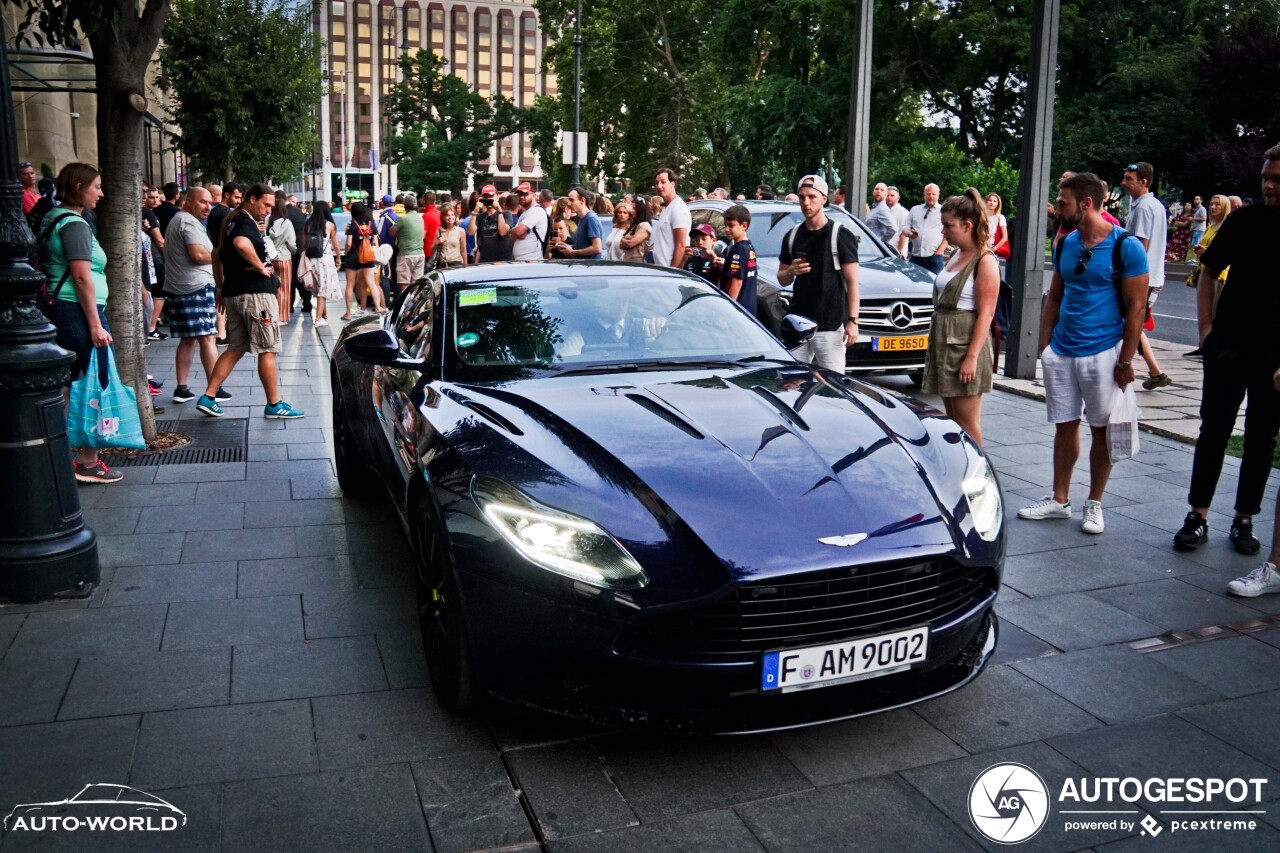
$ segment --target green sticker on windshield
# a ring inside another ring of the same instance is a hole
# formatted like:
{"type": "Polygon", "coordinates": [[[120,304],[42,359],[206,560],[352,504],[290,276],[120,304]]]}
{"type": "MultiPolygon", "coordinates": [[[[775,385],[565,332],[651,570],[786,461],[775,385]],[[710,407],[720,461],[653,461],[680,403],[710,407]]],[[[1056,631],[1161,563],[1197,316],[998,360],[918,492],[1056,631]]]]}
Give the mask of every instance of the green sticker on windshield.
{"type": "Polygon", "coordinates": [[[482,305],[496,304],[497,300],[497,288],[484,288],[464,291],[459,294],[458,301],[459,307],[468,307],[482,305]]]}
{"type": "Polygon", "coordinates": [[[465,348],[470,347],[478,343],[480,339],[478,334],[471,332],[460,334],[456,339],[456,343],[459,348],[465,348]]]}

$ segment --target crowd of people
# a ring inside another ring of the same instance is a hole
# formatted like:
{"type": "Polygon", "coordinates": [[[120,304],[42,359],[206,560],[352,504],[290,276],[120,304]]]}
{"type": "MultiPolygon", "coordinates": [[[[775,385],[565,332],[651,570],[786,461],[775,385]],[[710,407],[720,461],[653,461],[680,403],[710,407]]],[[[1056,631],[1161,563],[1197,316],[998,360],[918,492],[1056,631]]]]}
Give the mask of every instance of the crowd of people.
{"type": "MultiPolygon", "coordinates": [[[[328,326],[330,304],[342,301],[344,321],[367,312],[385,314],[399,287],[434,269],[493,262],[574,259],[640,262],[684,269],[714,283],[754,314],[757,301],[757,255],[748,235],[751,207],[733,203],[723,211],[724,233],[693,221],[675,171],[666,167],[653,174],[654,195],[624,195],[615,202],[576,184],[562,197],[524,182],[508,193],[487,184],[464,200],[444,193],[385,195],[374,204],[352,203],[342,228],[329,202],[309,204],[265,184],[144,188],[139,237],[143,260],[142,300],[148,340],[177,337],[174,400],[217,418],[230,395],[221,385],[245,353],[253,353],[267,400],[264,417],[293,419],[305,416],[278,396],[275,361],[282,327],[297,310],[317,327],[328,326]],[[198,349],[207,383],[198,397],[188,386],[192,358],[198,349]]],[[[1257,554],[1262,545],[1253,533],[1280,424],[1280,354],[1273,329],[1261,256],[1280,211],[1280,145],[1265,152],[1262,205],[1215,194],[1204,209],[1198,196],[1171,221],[1152,191],[1154,168],[1144,161],[1128,165],[1120,188],[1131,200],[1125,226],[1105,208],[1109,187],[1093,173],[1064,172],[1052,205],[1054,274],[1045,297],[1039,334],[1048,421],[1055,425],[1052,494],[1017,513],[1028,520],[1071,519],[1070,485],[1080,448],[1079,424],[1086,419],[1092,439],[1082,531],[1103,533],[1102,501],[1112,465],[1105,430],[1116,396],[1136,380],[1133,361],[1140,354],[1147,367],[1146,391],[1169,385],[1143,330],[1163,286],[1166,259],[1196,259],[1188,284],[1196,287],[1204,377],[1201,437],[1194,456],[1188,513],[1173,543],[1186,550],[1207,542],[1208,512],[1238,409],[1247,396],[1244,455],[1229,539],[1241,553],[1257,554]]],[[[977,443],[982,443],[981,402],[992,386],[999,337],[995,319],[1011,237],[1001,197],[972,188],[944,200],[936,183],[924,186],[922,202],[907,209],[897,188],[878,182],[861,218],[869,231],[934,277],[934,307],[923,384],[977,443]]],[[[92,349],[113,342],[103,307],[107,300],[106,257],[95,237],[93,210],[101,196],[101,178],[92,167],[74,162],[63,168],[53,187],[36,187],[29,164],[23,164],[24,202],[38,236],[38,260],[48,279],[59,343],[76,354],[72,380],[84,372],[92,349]]],[[[826,214],[829,203],[848,204],[842,187],[832,195],[822,175],[805,175],[784,198],[796,201],[803,218],[782,240],[777,283],[792,290],[789,311],[815,330],[791,352],[802,362],[843,373],[846,348],[859,342],[858,237],[826,214]]],[[[1268,562],[1228,587],[1238,596],[1280,592],[1280,517],[1268,562]]],[[[88,447],[73,462],[78,481],[109,484],[121,478],[88,447]]],[[[756,186],[755,199],[775,199],[772,186],[756,186]]],[[[731,199],[718,188],[688,197],[731,199]]]]}

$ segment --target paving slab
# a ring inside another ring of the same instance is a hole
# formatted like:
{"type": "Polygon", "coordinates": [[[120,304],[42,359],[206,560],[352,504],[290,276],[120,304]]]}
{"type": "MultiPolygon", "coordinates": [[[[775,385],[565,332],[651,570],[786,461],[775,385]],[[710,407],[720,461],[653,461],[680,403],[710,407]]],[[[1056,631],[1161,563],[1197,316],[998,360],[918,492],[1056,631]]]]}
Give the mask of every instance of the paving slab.
{"type": "Polygon", "coordinates": [[[126,656],[158,650],[165,623],[167,606],[162,604],[136,606],[52,611],[31,613],[19,631],[5,659],[6,663],[21,660],[42,660],[91,656],[126,656]]]}
{"type": "Polygon", "coordinates": [[[1229,624],[1257,617],[1261,612],[1220,594],[1216,594],[1177,579],[1167,579],[1097,591],[1089,594],[1094,598],[1167,630],[1188,630],[1212,625],[1229,624]]]}
{"type": "Polygon", "coordinates": [[[144,790],[311,772],[318,769],[315,744],[312,735],[310,706],[307,700],[289,701],[148,713],[143,718],[129,783],[144,790]]]}
{"type": "Polygon", "coordinates": [[[8,607],[0,608],[0,661],[3,661],[4,657],[17,634],[27,617],[26,612],[8,612],[8,607]]]}
{"type": "Polygon", "coordinates": [[[230,649],[143,653],[124,658],[81,658],[59,713],[59,719],[86,718],[227,704],[231,673],[230,649]]]}
{"type": "Polygon", "coordinates": [[[136,714],[87,720],[56,722],[33,725],[0,727],[0,753],[4,758],[0,763],[0,802],[10,807],[19,803],[43,802],[71,797],[87,784],[110,781],[126,785],[130,772],[130,764],[138,734],[139,719],[136,714]]]}
{"type": "Polygon", "coordinates": [[[1030,599],[1003,605],[1000,611],[1001,618],[1013,623],[1029,633],[1063,650],[1086,649],[1102,645],[1158,635],[1164,631],[1159,626],[1134,616],[1084,593],[1069,593],[1030,599]]]}
{"type": "Polygon", "coordinates": [[[345,522],[343,501],[336,499],[318,499],[314,500],[285,500],[273,502],[264,502],[256,504],[251,513],[246,514],[244,525],[246,528],[295,526],[299,527],[319,525],[341,524],[345,522]]]}
{"type": "Polygon", "coordinates": [[[334,591],[349,591],[355,589],[355,571],[348,555],[322,557],[304,557],[239,561],[238,597],[254,597],[334,591]]]}
{"type": "MultiPolygon", "coordinates": [[[[172,507],[193,503],[197,490],[197,482],[180,482],[160,486],[136,483],[131,480],[105,487],[81,488],[78,492],[82,509],[92,509],[116,507],[172,507]]],[[[127,477],[134,473],[131,468],[127,477]]]]}
{"type": "Polygon", "coordinates": [[[422,810],[425,814],[433,848],[438,853],[455,853],[536,843],[536,838],[501,759],[490,751],[414,761],[412,768],[422,810]]]}
{"type": "MultiPolygon", "coordinates": [[[[104,569],[122,566],[171,564],[180,559],[183,553],[185,533],[164,533],[146,534],[134,533],[129,535],[101,535],[97,537],[99,561],[104,569]]],[[[193,558],[191,562],[206,562],[214,555],[205,554],[198,559],[193,558]]]]}
{"type": "MultiPolygon", "coordinates": [[[[1060,650],[1007,621],[1001,621],[997,646],[991,662],[992,665],[1004,664],[1019,660],[1030,659],[1058,653],[1060,650]]],[[[1003,596],[997,602],[996,613],[1000,613],[1003,596]]]]}
{"type": "Polygon", "coordinates": [[[1280,728],[1275,725],[1276,712],[1280,707],[1280,690],[1228,700],[1181,711],[1180,716],[1229,744],[1280,771],[1280,728]]]}
{"type": "MultiPolygon", "coordinates": [[[[918,713],[949,738],[972,754],[1039,740],[1055,735],[1092,729],[1103,725],[1100,720],[1009,666],[989,667],[977,680],[965,688],[915,707],[918,713]]],[[[939,751],[939,758],[957,757],[939,751]]]]}
{"type": "Polygon", "coordinates": [[[236,562],[214,562],[156,566],[122,566],[116,570],[108,586],[105,604],[113,606],[231,598],[236,597],[237,567],[236,562]]]}
{"type": "MultiPolygon", "coordinates": [[[[228,503],[252,503],[291,500],[291,491],[287,481],[248,481],[241,480],[224,482],[202,482],[198,484],[195,496],[195,504],[202,505],[228,503]]],[[[246,508],[245,517],[255,516],[258,511],[253,508],[246,508]]],[[[254,439],[250,437],[251,444],[254,439]]]]}
{"type": "Polygon", "coordinates": [[[175,506],[145,513],[138,524],[137,533],[166,533],[192,531],[211,531],[239,529],[244,526],[245,515],[243,503],[217,503],[213,504],[195,504],[188,506],[175,506]]]}
{"type": "Polygon", "coordinates": [[[348,592],[327,592],[303,593],[302,604],[305,618],[307,638],[366,635],[390,628],[408,630],[417,626],[417,606],[415,598],[398,590],[357,590],[348,592]]]}
{"type": "Polygon", "coordinates": [[[279,643],[303,640],[302,619],[298,595],[257,598],[186,602],[175,602],[170,607],[163,645],[164,650],[174,650],[268,643],[279,643]]]}
{"type": "Polygon", "coordinates": [[[799,853],[846,848],[856,839],[856,849],[863,851],[941,850],[964,851],[981,849],[949,818],[933,806],[927,799],[896,776],[884,776],[835,785],[739,806],[735,809],[756,838],[770,851],[795,851],[799,853]]]}
{"type": "Polygon", "coordinates": [[[368,692],[388,689],[377,646],[373,637],[351,637],[262,645],[237,645],[234,650],[234,676],[231,683],[231,702],[238,703],[368,692]]]}
{"type": "Polygon", "coordinates": [[[1010,665],[1068,701],[1109,724],[1113,724],[1213,701],[1221,696],[1217,691],[1123,646],[1114,646],[1065,653],[1061,655],[1014,663],[1010,665]]]}
{"type": "Polygon", "coordinates": [[[822,786],[886,773],[965,755],[966,751],[953,740],[924,719],[912,708],[815,727],[779,732],[770,736],[775,745],[814,786],[822,786]]]}
{"type": "Polygon", "coordinates": [[[606,770],[637,817],[646,822],[762,799],[809,788],[811,783],[766,736],[756,736],[716,739],[678,739],[621,734],[591,741],[603,759],[606,770]]]}
{"type": "Polygon", "coordinates": [[[0,727],[54,721],[78,662],[75,658],[47,660],[29,658],[0,662],[0,727]]]}
{"type": "Polygon", "coordinates": [[[627,829],[573,837],[553,842],[548,846],[553,853],[687,853],[692,850],[701,853],[764,853],[765,849],[736,813],[727,809],[699,813],[651,823],[627,829]]]}
{"type": "Polygon", "coordinates": [[[143,512],[143,507],[135,506],[81,508],[86,525],[100,535],[126,535],[134,532],[137,527],[139,518],[143,512]]]}
{"type": "Polygon", "coordinates": [[[196,531],[187,533],[182,562],[205,562],[215,558],[225,560],[245,560],[283,558],[298,556],[292,527],[210,531],[196,531]]]}
{"type": "Polygon", "coordinates": [[[1087,547],[1009,557],[1006,561],[1003,583],[1033,597],[1094,590],[1202,572],[1202,566],[1195,561],[1184,559],[1167,548],[1140,541],[1124,540],[1118,543],[1109,542],[1087,547]]]}
{"type": "Polygon", "coordinates": [[[411,850],[430,850],[431,844],[408,765],[398,765],[235,782],[225,785],[223,813],[223,846],[229,850],[278,851],[288,853],[296,851],[411,850]]]}
{"type": "Polygon", "coordinates": [[[325,769],[407,762],[467,753],[492,751],[493,744],[482,722],[475,718],[450,714],[438,705],[430,689],[413,689],[313,698],[315,739],[321,766],[325,769]]]}
{"type": "Polygon", "coordinates": [[[550,840],[636,826],[640,823],[606,770],[601,756],[586,742],[568,742],[507,752],[506,757],[520,788],[524,793],[544,838],[550,840]]]}
{"type": "Polygon", "coordinates": [[[1188,645],[1148,654],[1149,658],[1211,687],[1225,696],[1235,697],[1280,690],[1280,649],[1259,640],[1256,635],[1231,637],[1223,640],[1188,645]]]}
{"type": "Polygon", "coordinates": [[[378,632],[376,639],[390,688],[394,690],[427,686],[429,681],[421,632],[416,627],[408,629],[392,629],[378,632]]]}

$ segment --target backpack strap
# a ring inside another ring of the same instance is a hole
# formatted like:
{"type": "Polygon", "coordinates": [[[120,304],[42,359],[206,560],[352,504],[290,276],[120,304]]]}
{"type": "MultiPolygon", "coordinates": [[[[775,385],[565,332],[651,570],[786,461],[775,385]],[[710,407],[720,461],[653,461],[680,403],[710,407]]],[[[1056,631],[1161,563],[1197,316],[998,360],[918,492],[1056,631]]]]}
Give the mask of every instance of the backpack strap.
{"type": "MultiPolygon", "coordinates": [[[[59,216],[55,216],[46,224],[42,227],[36,241],[36,248],[38,252],[42,252],[48,241],[62,227],[58,223],[63,223],[70,217],[74,216],[84,219],[73,211],[67,211],[59,216]]],[[[62,289],[68,280],[70,272],[70,267],[68,262],[55,288],[50,295],[49,299],[57,299],[62,289]]]]}
{"type": "Polygon", "coordinates": [[[784,244],[788,254],[791,254],[795,235],[801,223],[797,223],[787,234],[784,239],[784,244]]]}
{"type": "Polygon", "coordinates": [[[1127,230],[1120,230],[1118,225],[1112,227],[1119,232],[1113,247],[1112,266],[1113,283],[1115,287],[1122,314],[1127,314],[1127,305],[1124,298],[1123,287],[1122,247],[1125,240],[1129,238],[1137,239],[1136,235],[1127,230]]]}
{"type": "Polygon", "coordinates": [[[838,236],[841,226],[838,221],[832,220],[831,242],[830,246],[833,270],[837,276],[841,276],[841,266],[839,262],[838,251],[838,236]]]}

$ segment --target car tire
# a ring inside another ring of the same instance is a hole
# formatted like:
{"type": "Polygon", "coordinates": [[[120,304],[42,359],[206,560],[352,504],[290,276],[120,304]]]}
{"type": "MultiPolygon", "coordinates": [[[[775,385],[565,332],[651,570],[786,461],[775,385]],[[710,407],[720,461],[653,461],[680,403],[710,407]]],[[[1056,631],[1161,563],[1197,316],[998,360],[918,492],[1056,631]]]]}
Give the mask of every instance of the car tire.
{"type": "Polygon", "coordinates": [[[342,404],[340,393],[335,381],[333,391],[333,426],[335,470],[339,485],[346,496],[358,499],[368,499],[377,496],[377,483],[374,475],[360,463],[350,422],[342,404]]]}
{"type": "Polygon", "coordinates": [[[451,712],[462,714],[475,709],[477,701],[472,661],[446,553],[447,546],[436,532],[425,511],[418,511],[416,531],[417,545],[415,579],[419,622],[428,672],[433,689],[440,703],[451,712]]]}

